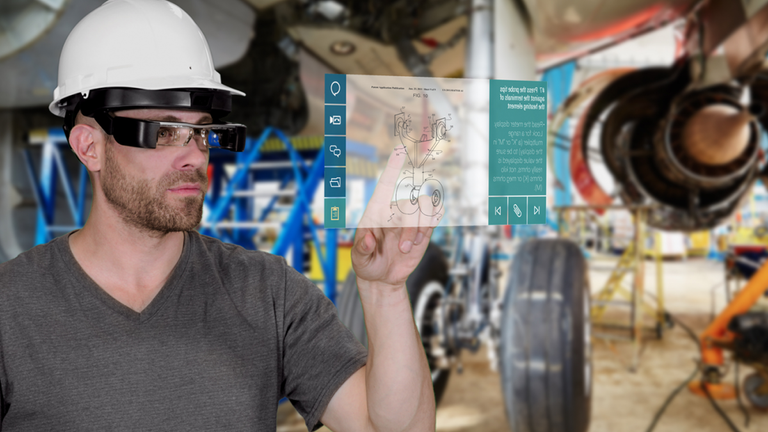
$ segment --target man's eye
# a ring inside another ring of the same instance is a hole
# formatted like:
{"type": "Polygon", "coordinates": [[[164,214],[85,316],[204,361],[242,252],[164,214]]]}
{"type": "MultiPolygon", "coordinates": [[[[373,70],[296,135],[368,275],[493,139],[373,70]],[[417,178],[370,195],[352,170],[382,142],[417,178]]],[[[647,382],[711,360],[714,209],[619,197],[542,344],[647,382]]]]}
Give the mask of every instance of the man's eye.
{"type": "Polygon", "coordinates": [[[177,134],[173,129],[169,128],[159,128],[157,136],[157,143],[161,145],[171,145],[176,138],[177,134]]]}

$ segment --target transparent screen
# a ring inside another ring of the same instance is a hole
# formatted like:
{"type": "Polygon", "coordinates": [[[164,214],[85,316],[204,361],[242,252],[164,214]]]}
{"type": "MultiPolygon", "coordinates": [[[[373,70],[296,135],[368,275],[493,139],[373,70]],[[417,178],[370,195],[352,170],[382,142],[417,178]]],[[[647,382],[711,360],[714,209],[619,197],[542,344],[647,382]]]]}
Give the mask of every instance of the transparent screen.
{"type": "Polygon", "coordinates": [[[326,79],[325,132],[325,227],[387,227],[423,225],[433,221],[442,226],[468,226],[546,223],[546,129],[547,117],[546,82],[523,81],[375,76],[327,74],[326,79]]]}

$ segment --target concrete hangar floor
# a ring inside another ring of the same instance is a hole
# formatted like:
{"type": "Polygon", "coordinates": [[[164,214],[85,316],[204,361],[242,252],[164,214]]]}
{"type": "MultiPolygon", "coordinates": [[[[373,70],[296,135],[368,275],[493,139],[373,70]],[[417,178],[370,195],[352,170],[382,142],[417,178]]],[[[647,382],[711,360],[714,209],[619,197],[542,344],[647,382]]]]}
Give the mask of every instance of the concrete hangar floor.
{"type": "MultiPolygon", "coordinates": [[[[594,374],[590,432],[630,432],[645,431],[668,395],[692,373],[698,353],[697,348],[682,328],[675,326],[664,334],[663,340],[646,339],[637,372],[630,372],[632,342],[593,340],[593,362],[594,374]]],[[[437,408],[437,432],[511,432],[507,422],[498,373],[490,369],[486,354],[483,349],[475,354],[462,353],[463,372],[458,374],[453,370],[444,396],[437,408]]],[[[685,260],[668,260],[664,262],[663,281],[667,309],[697,333],[702,332],[711,319],[713,291],[716,311],[726,304],[723,286],[724,272],[722,263],[702,258],[689,258],[685,260]]],[[[729,428],[706,400],[683,389],[670,405],[655,428],[656,432],[676,432],[687,431],[714,432],[725,431],[729,428]]],[[[721,408],[742,431],[768,431],[768,414],[757,411],[743,400],[750,415],[750,427],[744,428],[744,417],[735,400],[718,402],[721,408]]],[[[278,432],[306,431],[303,420],[287,402],[278,409],[278,432]]],[[[589,260],[590,279],[593,292],[603,286],[613,266],[605,261],[589,260]]],[[[655,267],[649,259],[645,266],[647,291],[655,292],[655,267]]],[[[740,367],[741,380],[752,371],[746,367],[740,367]]],[[[734,375],[732,367],[723,382],[733,382],[734,375]]]]}

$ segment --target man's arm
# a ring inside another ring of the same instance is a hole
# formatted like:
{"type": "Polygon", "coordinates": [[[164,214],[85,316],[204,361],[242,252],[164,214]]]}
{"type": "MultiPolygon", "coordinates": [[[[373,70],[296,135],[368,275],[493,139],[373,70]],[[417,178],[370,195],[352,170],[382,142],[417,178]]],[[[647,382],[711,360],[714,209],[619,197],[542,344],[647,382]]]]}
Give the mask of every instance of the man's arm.
{"type": "Polygon", "coordinates": [[[371,288],[368,282],[358,278],[369,343],[369,353],[367,365],[351,376],[334,395],[321,419],[323,423],[336,432],[351,431],[433,431],[435,427],[435,402],[429,367],[414,321],[405,285],[396,290],[371,288]]]}
{"type": "MultiPolygon", "coordinates": [[[[405,282],[424,256],[433,230],[442,215],[426,216],[417,211],[410,215],[400,216],[396,224],[387,224],[379,217],[390,214],[391,199],[407,153],[397,149],[391,156],[356,231],[351,254],[365,319],[369,348],[367,365],[351,376],[334,395],[320,420],[334,431],[423,431],[435,429],[435,403],[429,367],[421,340],[414,321],[405,282]]],[[[431,206],[428,196],[421,196],[422,206],[431,206]]]]}

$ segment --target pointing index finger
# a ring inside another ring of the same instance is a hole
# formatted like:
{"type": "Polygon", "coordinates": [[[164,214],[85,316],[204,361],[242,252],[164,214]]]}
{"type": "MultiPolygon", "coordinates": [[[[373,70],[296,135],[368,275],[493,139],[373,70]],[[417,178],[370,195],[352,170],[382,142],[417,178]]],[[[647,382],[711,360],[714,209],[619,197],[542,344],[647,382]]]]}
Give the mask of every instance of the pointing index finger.
{"type": "Polygon", "coordinates": [[[392,200],[397,181],[400,175],[400,172],[406,159],[406,152],[405,147],[401,145],[395,148],[389,158],[386,166],[378,182],[372,195],[371,201],[383,205],[389,206],[392,200]]]}

